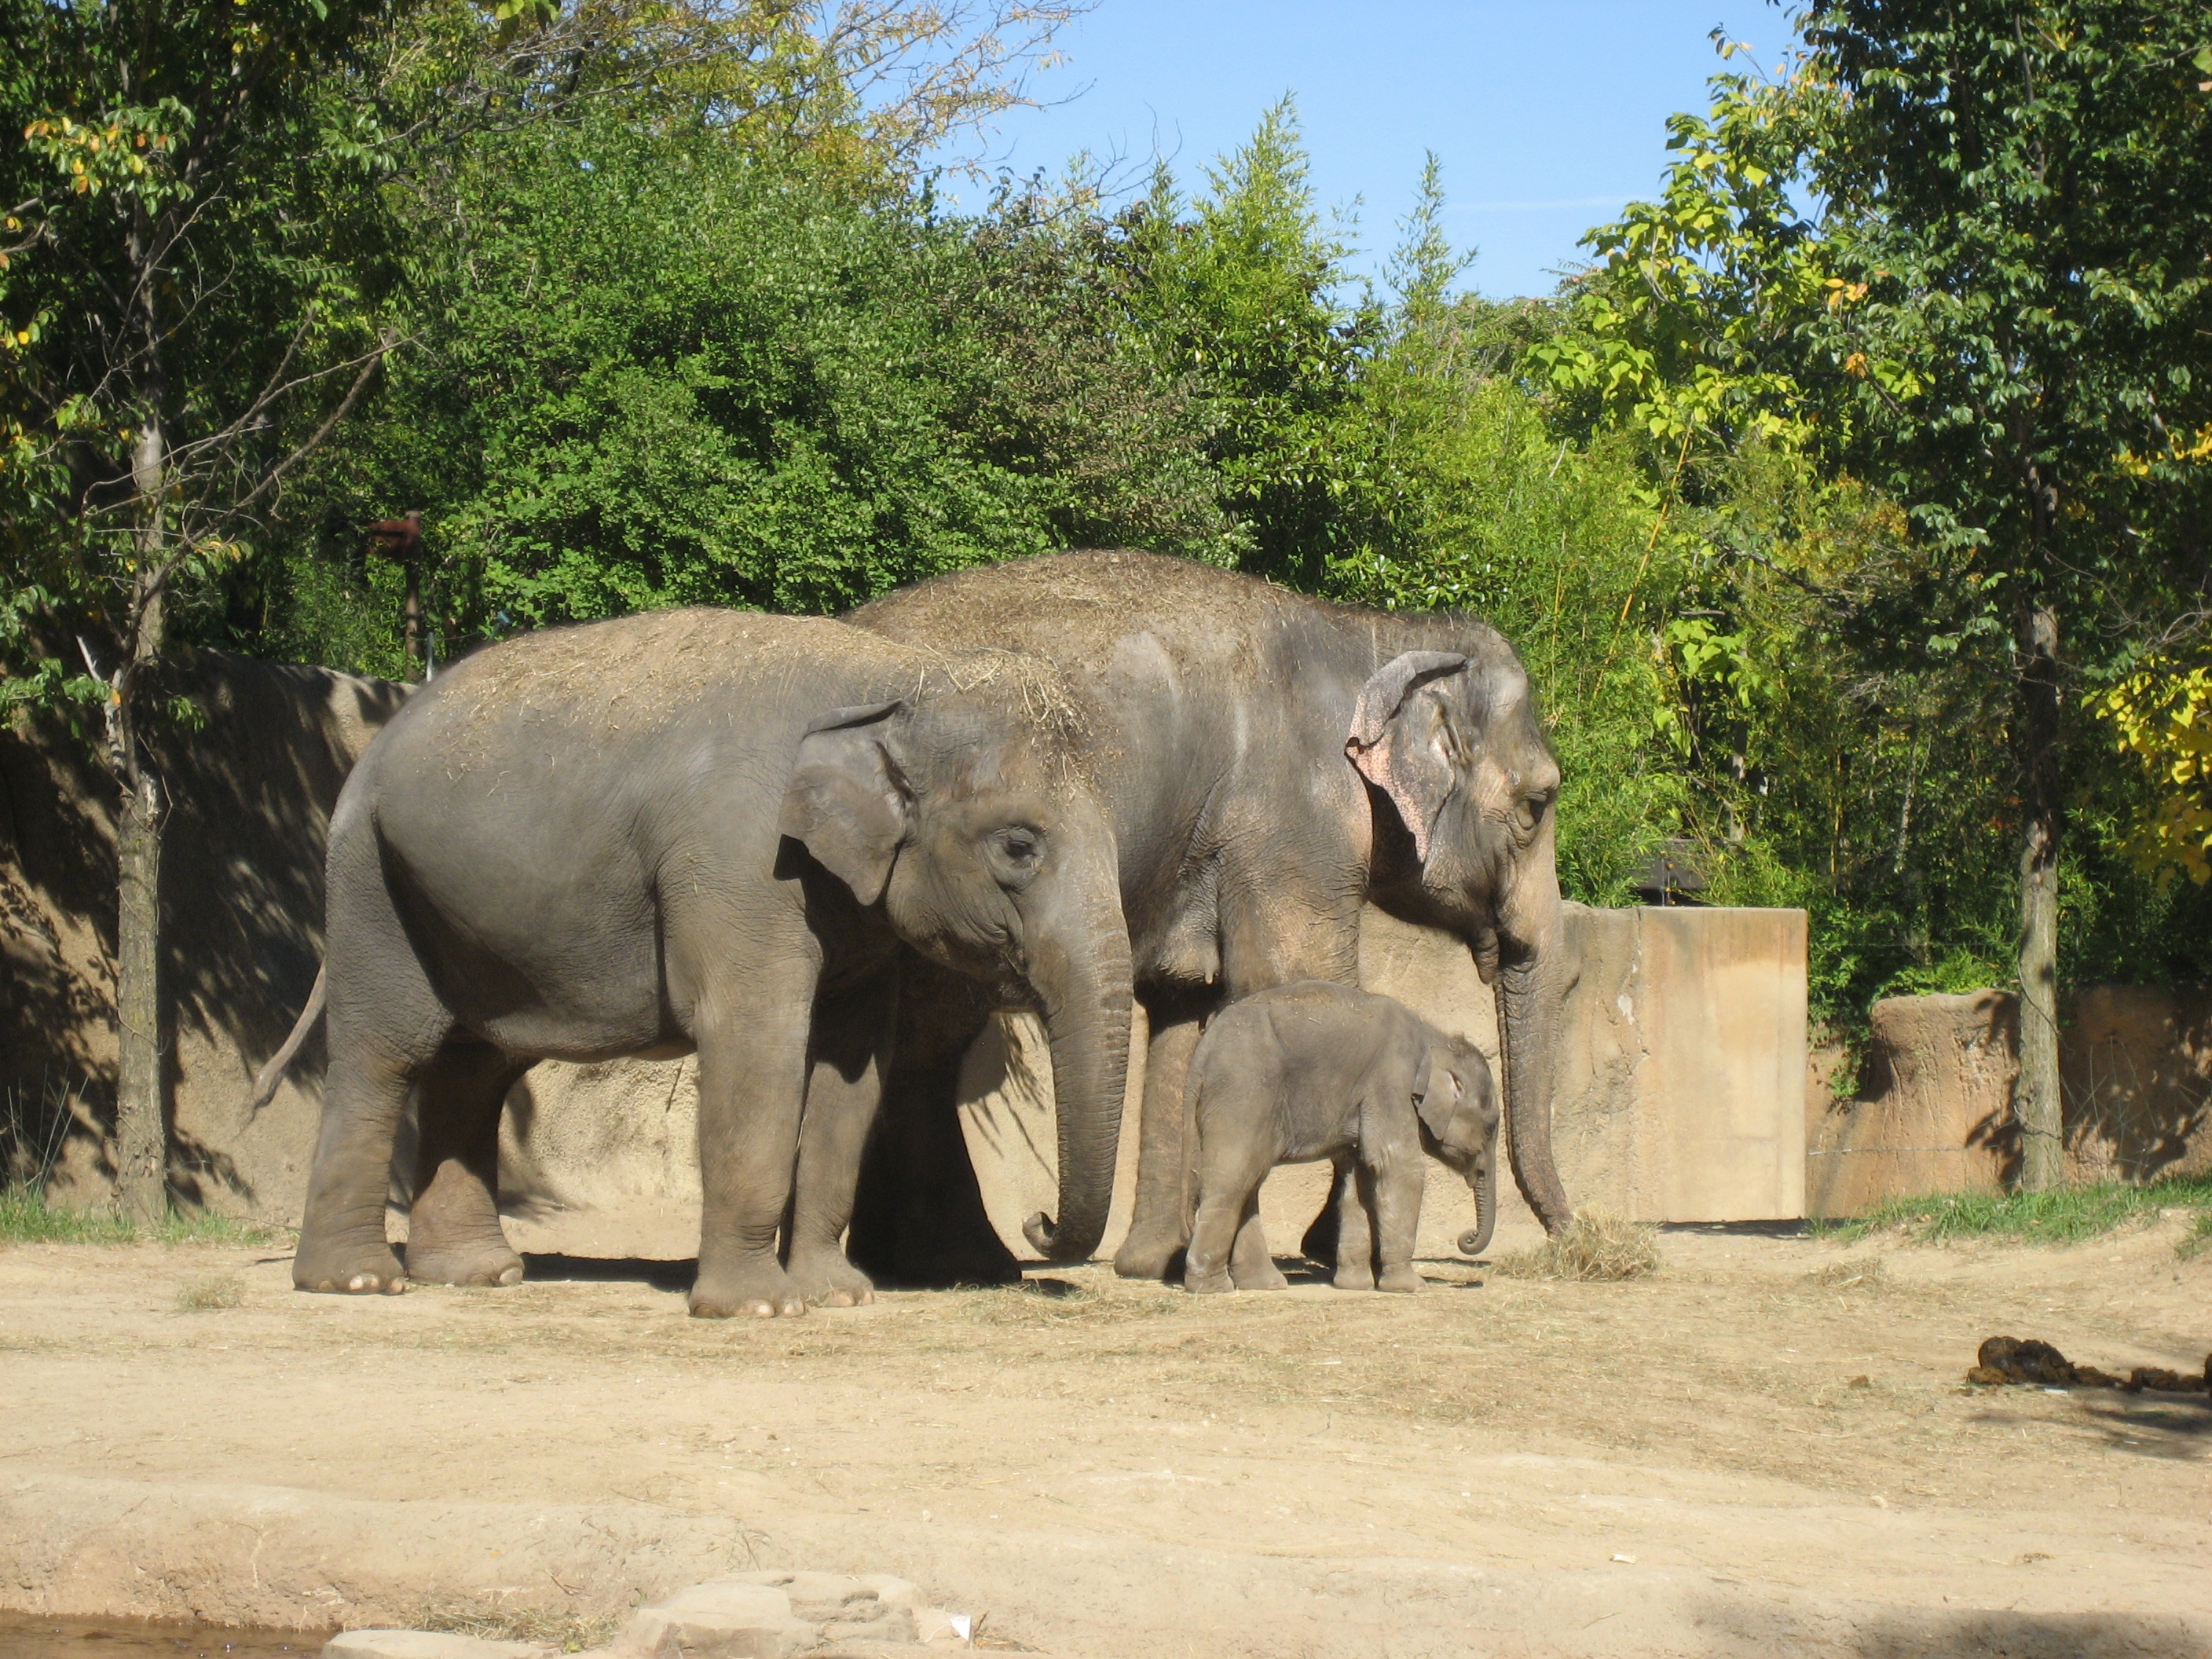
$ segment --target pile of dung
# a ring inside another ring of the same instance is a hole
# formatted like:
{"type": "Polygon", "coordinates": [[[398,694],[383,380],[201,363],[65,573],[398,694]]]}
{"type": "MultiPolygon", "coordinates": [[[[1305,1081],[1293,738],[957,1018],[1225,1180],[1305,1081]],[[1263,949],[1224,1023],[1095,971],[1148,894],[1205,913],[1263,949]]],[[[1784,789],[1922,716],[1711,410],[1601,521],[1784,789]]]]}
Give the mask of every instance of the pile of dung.
{"type": "Polygon", "coordinates": [[[2148,1389],[2160,1392],[2212,1394],[2212,1354],[2208,1354],[2203,1375],[2187,1376],[2161,1368],[2137,1367],[2123,1377],[2091,1366],[2071,1364],[2054,1346],[2033,1339],[2023,1340],[1996,1335],[1980,1344],[1977,1364],[1965,1375],[1968,1383],[1991,1385],[2021,1383],[2057,1387],[2112,1388],[2134,1392],[2148,1389]]]}

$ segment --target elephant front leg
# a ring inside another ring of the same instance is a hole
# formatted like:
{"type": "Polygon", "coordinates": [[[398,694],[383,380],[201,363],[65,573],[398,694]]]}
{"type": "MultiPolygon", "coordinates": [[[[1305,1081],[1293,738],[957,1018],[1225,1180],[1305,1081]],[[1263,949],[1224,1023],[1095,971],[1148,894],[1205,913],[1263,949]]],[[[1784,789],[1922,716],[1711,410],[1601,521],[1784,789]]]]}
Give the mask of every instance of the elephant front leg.
{"type": "Polygon", "coordinates": [[[1376,1186],[1371,1173],[1347,1154],[1338,1157],[1332,1191],[1335,1223],[1335,1266],[1332,1283],[1340,1290],[1370,1290],[1376,1287],[1374,1241],[1371,1225],[1376,1186]]]}
{"type": "Polygon", "coordinates": [[[1375,1282],[1377,1291],[1407,1294],[1422,1290],[1424,1282],[1412,1264],[1424,1190],[1425,1169],[1418,1156],[1398,1159],[1373,1172],[1376,1253],[1379,1269],[1375,1282]]]}
{"type": "Polygon", "coordinates": [[[699,1154],[703,1200],[698,1272],[689,1309],[695,1317],[797,1316],[805,1312],[805,1300],[778,1258],[778,1232],[789,1210],[809,1064],[810,988],[794,996],[750,987],[736,995],[724,988],[718,1006],[698,1022],[699,1154]]]}
{"type": "Polygon", "coordinates": [[[1115,1271],[1123,1278],[1165,1279],[1187,1238],[1196,1139],[1183,1099],[1189,1063],[1203,1029],[1200,1009],[1148,1006],[1152,1019],[1142,1102],[1134,1211],[1127,1236],[1114,1256],[1115,1271]]]}
{"type": "Polygon", "coordinates": [[[814,1021],[814,1054],[805,1096],[790,1223],[786,1239],[786,1267],[798,1291],[811,1306],[854,1307],[873,1302],[873,1284],[848,1258],[841,1243],[852,1217],[860,1171],[869,1133],[880,1103],[883,1074],[896,1006],[897,988],[894,979],[818,1006],[814,1021]]]}

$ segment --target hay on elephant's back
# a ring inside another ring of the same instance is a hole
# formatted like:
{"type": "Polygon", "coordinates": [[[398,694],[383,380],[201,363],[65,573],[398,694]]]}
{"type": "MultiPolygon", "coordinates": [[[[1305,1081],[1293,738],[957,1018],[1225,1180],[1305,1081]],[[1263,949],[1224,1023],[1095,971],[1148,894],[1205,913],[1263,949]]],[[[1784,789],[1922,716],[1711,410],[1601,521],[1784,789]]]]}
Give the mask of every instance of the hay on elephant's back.
{"type": "Polygon", "coordinates": [[[1056,669],[1038,659],[1004,649],[945,650],[905,644],[837,621],[693,607],[533,632],[471,656],[449,671],[440,700],[469,726],[518,708],[604,734],[657,726],[732,684],[767,690],[807,670],[845,665],[860,671],[883,696],[901,696],[918,707],[941,697],[1003,686],[1030,728],[1069,763],[1079,768],[1086,736],[1085,717],[1056,669]]]}
{"type": "Polygon", "coordinates": [[[1589,1282],[1628,1280],[1656,1273],[1661,1265],[1656,1229],[1591,1208],[1577,1213],[1564,1233],[1533,1249],[1507,1253],[1492,1264],[1492,1271],[1504,1277],[1589,1282]]]}

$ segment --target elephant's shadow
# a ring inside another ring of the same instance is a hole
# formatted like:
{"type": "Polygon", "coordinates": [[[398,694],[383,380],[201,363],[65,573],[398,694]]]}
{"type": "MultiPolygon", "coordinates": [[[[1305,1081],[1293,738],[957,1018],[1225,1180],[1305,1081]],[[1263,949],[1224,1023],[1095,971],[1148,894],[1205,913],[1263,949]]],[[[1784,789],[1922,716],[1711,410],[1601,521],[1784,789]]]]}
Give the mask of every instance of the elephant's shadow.
{"type": "Polygon", "coordinates": [[[689,1293],[696,1278],[697,1259],[661,1260],[646,1258],[603,1259],[556,1254],[523,1254],[526,1283],[597,1282],[637,1283],[665,1293],[689,1293]]]}

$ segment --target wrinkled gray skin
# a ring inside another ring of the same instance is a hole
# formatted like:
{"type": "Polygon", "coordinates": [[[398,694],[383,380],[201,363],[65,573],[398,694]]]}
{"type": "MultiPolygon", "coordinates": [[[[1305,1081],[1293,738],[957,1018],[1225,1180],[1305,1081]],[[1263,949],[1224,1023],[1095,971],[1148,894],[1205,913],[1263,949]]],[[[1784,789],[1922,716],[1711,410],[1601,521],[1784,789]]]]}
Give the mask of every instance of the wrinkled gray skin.
{"type": "MultiPolygon", "coordinates": [[[[1185,560],[1139,553],[1059,555],[955,573],[887,596],[852,614],[851,622],[902,640],[944,647],[996,643],[1041,655],[1061,671],[1082,708],[1115,840],[1139,995],[1151,1018],[1135,1220],[1115,1263],[1125,1276],[1165,1277],[1183,1244],[1193,1149],[1183,1106],[1185,1073],[1205,1015],[1227,1000],[1302,979],[1356,984],[1362,904],[1462,934],[1499,1004],[1506,1126],[1515,1177],[1533,1210],[1555,1234],[1571,1218],[1550,1147],[1552,1076],[1561,996],[1561,905],[1554,866],[1554,803],[1559,783],[1526,674],[1510,645],[1488,625],[1460,615],[1395,615],[1329,604],[1185,560]]],[[[872,1162],[854,1232],[856,1249],[910,1278],[984,1277],[994,1249],[957,1143],[950,1093],[956,1066],[907,1047],[888,1088],[884,1144],[933,1173],[927,1190],[872,1162]]],[[[934,1026],[945,1053],[968,1027],[946,1018],[934,1026]]]]}
{"type": "Polygon", "coordinates": [[[1332,1159],[1342,1196],[1334,1283],[1340,1288],[1413,1292],[1423,1284],[1412,1262],[1425,1183],[1424,1152],[1466,1178],[1476,1199],[1478,1224],[1459,1243],[1471,1255],[1486,1247],[1495,1216],[1495,1157],[1499,1115],[1488,1064],[1475,1048],[1433,1027],[1391,999],[1329,982],[1304,981],[1258,993],[1230,1006],[1209,1022],[1190,1062],[1186,1099],[1198,1140],[1195,1216],[1188,1248],[1183,1284],[1193,1292],[1283,1289],[1288,1282],[1273,1264],[1261,1223],[1256,1194],[1276,1164],[1332,1159]]]}
{"type": "Polygon", "coordinates": [[[1060,1224],[1033,1219],[1031,1240],[1049,1256],[1087,1256],[1103,1229],[1126,1071],[1130,974],[1110,829],[1035,692],[1051,671],[1003,653],[967,664],[911,651],[835,622],[691,610],[538,634],[475,654],[422,690],[362,756],[334,810],[328,854],[326,1099],[294,1275],[301,1289],[361,1292],[402,1289],[403,1270],[384,1237],[386,1171],[410,1091],[420,1087],[420,1158],[404,1276],[449,1283],[512,1284],[522,1273],[496,1215],[496,1129],[502,1097],[534,1060],[698,1054],[699,1150],[704,1200],[695,1315],[783,1314],[869,1300],[871,1286],[840,1249],[890,1036],[902,950],[1042,1013],[1063,1097],[1060,1224]]]}

